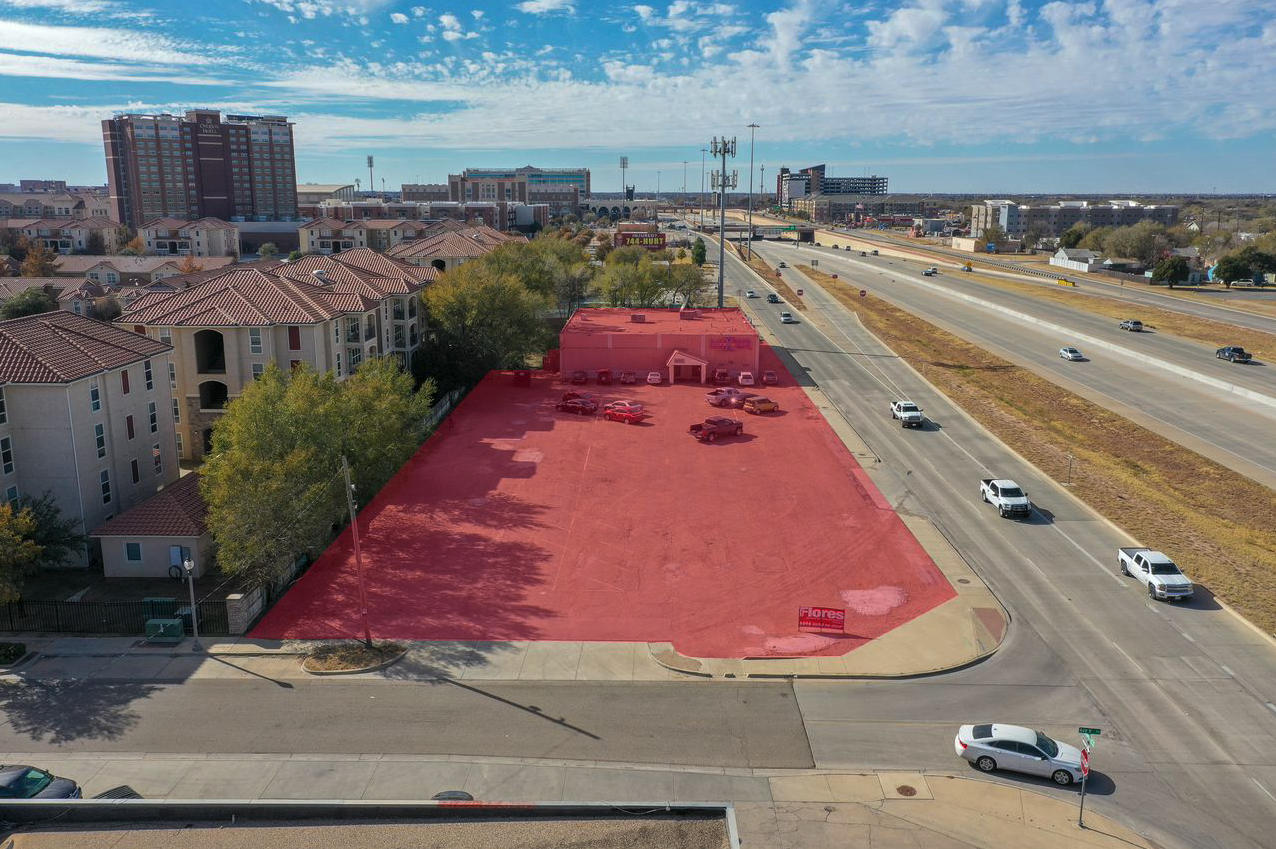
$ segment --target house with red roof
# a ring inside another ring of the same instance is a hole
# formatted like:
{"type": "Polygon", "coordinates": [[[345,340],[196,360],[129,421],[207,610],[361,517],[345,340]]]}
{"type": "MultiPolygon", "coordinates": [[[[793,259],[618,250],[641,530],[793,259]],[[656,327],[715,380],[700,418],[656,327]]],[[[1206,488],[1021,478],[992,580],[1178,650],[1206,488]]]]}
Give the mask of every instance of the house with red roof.
{"type": "Polygon", "coordinates": [[[123,578],[182,577],[184,562],[191,561],[194,578],[198,578],[213,565],[213,539],[206,522],[207,508],[199,489],[199,473],[187,474],[140,503],[101,524],[89,536],[99,545],[105,576],[123,578]]]}

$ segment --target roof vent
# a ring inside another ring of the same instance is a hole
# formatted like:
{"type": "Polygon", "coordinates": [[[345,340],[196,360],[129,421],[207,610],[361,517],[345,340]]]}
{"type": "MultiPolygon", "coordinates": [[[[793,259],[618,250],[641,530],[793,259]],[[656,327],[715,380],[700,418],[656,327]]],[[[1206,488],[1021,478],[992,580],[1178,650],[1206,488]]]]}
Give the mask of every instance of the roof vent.
{"type": "Polygon", "coordinates": [[[683,320],[698,320],[701,316],[700,310],[696,309],[681,309],[679,312],[679,317],[683,320]]]}
{"type": "Polygon", "coordinates": [[[321,281],[326,280],[327,271],[323,269],[314,269],[311,273],[314,277],[321,281]]]}
{"type": "Polygon", "coordinates": [[[632,323],[646,323],[646,316],[647,315],[643,314],[636,313],[631,315],[630,319],[632,323]]]}

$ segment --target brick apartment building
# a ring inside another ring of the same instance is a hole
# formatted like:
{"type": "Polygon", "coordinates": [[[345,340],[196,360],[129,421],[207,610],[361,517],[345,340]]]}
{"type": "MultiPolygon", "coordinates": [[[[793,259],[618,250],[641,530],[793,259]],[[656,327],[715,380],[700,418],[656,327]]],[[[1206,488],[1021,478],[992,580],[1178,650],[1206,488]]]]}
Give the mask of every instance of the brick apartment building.
{"type": "Polygon", "coordinates": [[[235,225],[213,218],[206,218],[190,221],[178,218],[159,218],[147,222],[138,229],[147,253],[161,256],[236,257],[240,255],[239,230],[235,225]]]}
{"type": "Polygon", "coordinates": [[[224,122],[217,110],[198,109],[186,111],[185,116],[126,114],[102,121],[112,217],[135,228],[155,218],[285,221],[294,220],[298,211],[292,124],[283,116],[226,115],[224,122]]]}
{"type": "Polygon", "coordinates": [[[467,169],[461,174],[449,175],[448,182],[449,199],[456,202],[477,201],[502,201],[549,205],[551,215],[580,214],[581,200],[590,195],[590,173],[588,169],[544,169],[526,166],[514,169],[467,169]]]}
{"type": "Polygon", "coordinates": [[[1129,226],[1144,220],[1152,221],[1169,227],[1177,223],[1179,207],[1170,205],[1144,205],[1132,200],[1118,200],[1093,203],[1086,201],[1068,201],[1046,206],[1032,206],[1005,199],[999,199],[971,205],[971,237],[979,237],[989,226],[999,226],[1011,239],[1020,239],[1031,231],[1041,232],[1050,237],[1058,237],[1076,224],[1083,224],[1093,228],[1129,226]]]}
{"type": "Polygon", "coordinates": [[[830,177],[826,175],[826,166],[822,164],[792,172],[786,167],[781,167],[777,176],[776,201],[786,209],[791,209],[794,201],[814,195],[833,196],[858,195],[885,195],[888,191],[888,177],[874,176],[830,177]]]}
{"type": "MultiPolygon", "coordinates": [[[[107,519],[140,502],[179,477],[173,427],[169,424],[173,399],[167,378],[171,346],[124,329],[63,310],[0,322],[0,417],[0,494],[12,504],[21,494],[37,496],[50,491],[64,517],[74,518],[78,529],[86,533],[107,519]]],[[[77,565],[87,565],[87,554],[77,565]]]]}
{"type": "Polygon", "coordinates": [[[166,376],[175,398],[170,414],[177,433],[177,452],[184,458],[199,459],[209,449],[213,424],[231,401],[272,362],[285,371],[304,363],[317,371],[332,371],[339,381],[352,373],[365,358],[394,355],[406,364],[422,340],[423,319],[416,292],[434,275],[433,269],[419,269],[365,249],[354,249],[339,257],[307,256],[293,263],[233,268],[176,292],[144,294],[116,322],[173,347],[173,364],[166,376]]]}

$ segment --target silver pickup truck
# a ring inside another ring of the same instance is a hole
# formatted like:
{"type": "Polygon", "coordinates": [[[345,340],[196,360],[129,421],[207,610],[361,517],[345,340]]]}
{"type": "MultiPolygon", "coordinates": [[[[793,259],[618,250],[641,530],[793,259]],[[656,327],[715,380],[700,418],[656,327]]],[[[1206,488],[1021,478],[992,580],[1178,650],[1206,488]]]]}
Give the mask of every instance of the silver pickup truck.
{"type": "Polygon", "coordinates": [[[1145,584],[1150,598],[1170,601],[1190,599],[1194,592],[1193,583],[1184,575],[1176,564],[1164,553],[1146,548],[1132,547],[1120,547],[1118,557],[1118,564],[1122,574],[1134,577],[1145,584]]]}

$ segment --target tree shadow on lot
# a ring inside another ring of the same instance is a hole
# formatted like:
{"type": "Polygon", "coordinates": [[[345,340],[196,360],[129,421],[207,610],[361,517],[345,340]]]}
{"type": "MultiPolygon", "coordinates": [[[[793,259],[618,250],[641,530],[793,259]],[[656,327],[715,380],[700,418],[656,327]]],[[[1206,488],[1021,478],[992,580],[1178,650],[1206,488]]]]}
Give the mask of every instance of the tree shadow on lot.
{"type": "Polygon", "coordinates": [[[0,685],[0,710],[12,733],[41,744],[60,745],[79,740],[115,740],[124,736],[138,725],[141,716],[131,705],[136,701],[145,699],[160,688],[156,685],[140,683],[48,682],[30,681],[25,683],[0,685]]]}

